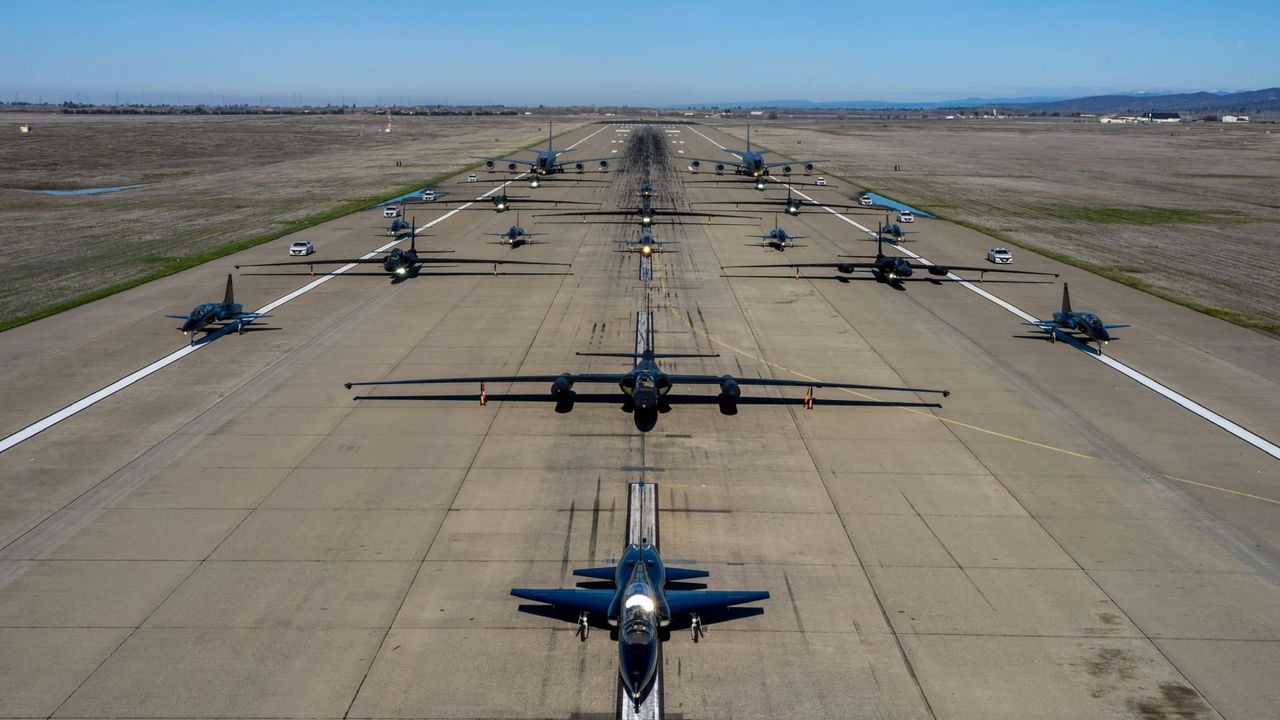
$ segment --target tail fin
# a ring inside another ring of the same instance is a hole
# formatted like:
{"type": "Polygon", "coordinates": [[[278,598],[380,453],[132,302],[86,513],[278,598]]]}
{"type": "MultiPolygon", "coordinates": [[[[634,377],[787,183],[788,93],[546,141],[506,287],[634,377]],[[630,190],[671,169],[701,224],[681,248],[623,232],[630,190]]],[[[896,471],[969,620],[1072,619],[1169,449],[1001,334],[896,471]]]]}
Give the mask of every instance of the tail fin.
{"type": "Polygon", "coordinates": [[[552,123],[548,121],[548,150],[554,149],[552,137],[553,137],[552,127],[552,123]]]}
{"type": "Polygon", "coordinates": [[[1062,313],[1068,315],[1072,314],[1072,312],[1069,295],[1068,285],[1065,281],[1063,286],[1062,307],[1062,313]]]}
{"type": "Polygon", "coordinates": [[[229,305],[234,304],[233,282],[232,275],[228,274],[225,293],[223,303],[225,305],[229,305]]]}

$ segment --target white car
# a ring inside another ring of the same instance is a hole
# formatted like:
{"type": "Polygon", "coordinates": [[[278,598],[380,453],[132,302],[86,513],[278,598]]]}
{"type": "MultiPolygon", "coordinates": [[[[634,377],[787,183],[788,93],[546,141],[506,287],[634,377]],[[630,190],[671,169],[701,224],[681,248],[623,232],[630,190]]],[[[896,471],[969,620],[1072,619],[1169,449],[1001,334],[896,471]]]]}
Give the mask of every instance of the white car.
{"type": "Polygon", "coordinates": [[[421,195],[421,199],[424,201],[431,202],[435,201],[437,199],[437,195],[436,191],[432,190],[424,190],[421,195]]]}
{"type": "Polygon", "coordinates": [[[912,212],[908,210],[903,210],[898,213],[897,218],[898,222],[903,223],[914,223],[914,216],[912,212]]]}
{"type": "Polygon", "coordinates": [[[864,194],[859,197],[859,204],[863,206],[871,206],[874,204],[872,199],[870,195],[864,194]]]}
{"type": "Polygon", "coordinates": [[[474,183],[478,181],[478,176],[475,172],[468,175],[467,180],[468,183],[474,183]]]}
{"type": "Polygon", "coordinates": [[[987,260],[992,263],[999,264],[1010,264],[1014,261],[1011,251],[1005,248],[996,247],[989,250],[987,254],[987,260]]]}
{"type": "Polygon", "coordinates": [[[289,247],[288,252],[289,256],[304,256],[309,255],[315,252],[313,243],[309,240],[294,241],[289,247]]]}
{"type": "Polygon", "coordinates": [[[395,218],[401,216],[401,208],[395,205],[391,205],[384,208],[383,214],[385,218],[395,218]]]}
{"type": "Polygon", "coordinates": [[[820,176],[815,179],[815,186],[826,186],[826,181],[824,177],[820,176]]]}

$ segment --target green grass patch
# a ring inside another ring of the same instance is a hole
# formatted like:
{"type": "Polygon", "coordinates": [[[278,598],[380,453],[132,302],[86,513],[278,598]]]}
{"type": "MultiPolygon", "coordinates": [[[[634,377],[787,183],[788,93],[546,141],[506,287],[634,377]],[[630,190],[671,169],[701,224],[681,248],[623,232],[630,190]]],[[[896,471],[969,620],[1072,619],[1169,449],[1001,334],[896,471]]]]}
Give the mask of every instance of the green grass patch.
{"type": "Polygon", "coordinates": [[[1028,211],[1044,217],[1097,224],[1151,226],[1191,224],[1214,224],[1230,218],[1235,222],[1239,222],[1239,214],[1223,210],[1205,210],[1144,206],[1110,207],[1086,205],[1054,204],[1029,205],[1028,211]]]}
{"type": "MultiPolygon", "coordinates": [[[[0,332],[48,317],[182,271],[348,215],[414,191],[423,187],[436,185],[450,178],[482,167],[484,162],[476,162],[463,167],[450,170],[429,179],[402,186],[379,195],[345,200],[332,210],[280,223],[277,229],[243,240],[219,245],[196,255],[187,257],[142,256],[137,259],[141,264],[157,266],[154,270],[138,277],[38,309],[28,314],[0,322],[0,332]]],[[[510,155],[520,151],[542,146],[545,140],[539,140],[500,155],[510,155]]],[[[555,138],[573,132],[577,128],[560,132],[555,138]]]]}
{"type": "Polygon", "coordinates": [[[1066,254],[1014,239],[1004,232],[973,222],[961,219],[939,216],[943,220],[971,229],[997,239],[1003,244],[1018,247],[1125,285],[1168,301],[1239,326],[1280,337],[1280,324],[1248,314],[1201,304],[1150,283],[1138,276],[1145,271],[1135,268],[1117,268],[1093,264],[1066,254]]]}
{"type": "MultiPolygon", "coordinates": [[[[1145,271],[1127,266],[1120,268],[1096,265],[1067,254],[1014,239],[1006,232],[968,220],[956,217],[933,206],[911,200],[899,200],[877,190],[862,181],[828,172],[827,176],[836,178],[851,185],[860,186],[865,190],[919,209],[941,220],[967,228],[991,237],[1003,245],[1020,248],[1083,270],[1210,316],[1229,322],[1238,326],[1280,337],[1280,325],[1268,319],[1240,312],[1201,304],[1150,283],[1138,276],[1145,271]]],[[[1182,220],[1176,222],[1218,222],[1218,211],[1202,211],[1139,207],[1138,210],[1159,211],[1158,217],[1170,217],[1166,213],[1190,213],[1197,217],[1212,215],[1212,219],[1182,220]]],[[[1112,208],[1108,210],[1131,211],[1135,208],[1112,208]]],[[[1149,222],[1137,224],[1165,224],[1149,222]]]]}

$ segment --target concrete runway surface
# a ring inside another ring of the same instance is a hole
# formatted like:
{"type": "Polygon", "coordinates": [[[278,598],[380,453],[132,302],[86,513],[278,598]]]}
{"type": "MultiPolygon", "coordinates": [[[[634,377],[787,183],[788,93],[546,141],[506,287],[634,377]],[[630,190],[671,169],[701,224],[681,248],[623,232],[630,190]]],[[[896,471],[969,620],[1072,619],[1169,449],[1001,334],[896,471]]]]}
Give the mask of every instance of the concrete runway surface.
{"type": "MultiPolygon", "coordinates": [[[[576,351],[630,351],[645,293],[637,255],[613,252],[632,227],[549,222],[524,208],[520,224],[549,241],[512,250],[491,243],[516,215],[466,209],[432,226],[418,244],[467,256],[572,262],[572,275],[518,275],[540,269],[451,266],[392,286],[385,277],[338,276],[275,309],[265,331],[223,336],[0,454],[0,714],[5,717],[328,718],[613,717],[617,657],[605,636],[579,643],[572,625],[517,612],[509,587],[572,585],[572,568],[608,563],[624,539],[628,481],[659,482],[664,557],[711,570],[715,588],[769,589],[763,615],[712,626],[704,643],[675,632],[664,648],[666,716],[698,718],[1266,718],[1280,705],[1280,462],[1065,343],[1050,344],[987,299],[954,284],[909,283],[904,290],[809,270],[814,279],[721,278],[720,264],[828,260],[838,253],[875,253],[863,232],[819,209],[780,222],[808,244],[779,255],[745,237],[772,227],[771,211],[751,226],[657,225],[655,235],[682,243],[654,258],[651,291],[657,349],[721,355],[665,361],[667,371],[949,387],[942,409],[824,406],[823,401],[868,398],[820,389],[814,410],[801,407],[802,391],[744,391],[792,401],[721,414],[716,405],[677,405],[644,434],[618,405],[582,403],[563,415],[544,402],[494,400],[508,388],[489,384],[490,402],[377,399],[426,390],[383,387],[356,401],[341,382],[445,374],[623,372],[627,360],[574,357],[576,351]]],[[[233,264],[281,260],[292,239],[313,239],[319,257],[357,257],[386,244],[380,212],[359,213],[0,335],[0,438],[9,436],[183,347],[186,341],[163,316],[217,298],[233,264]]],[[[1280,343],[1023,251],[1013,267],[1063,273],[1076,306],[1126,324],[1107,354],[1272,442],[1280,437],[1280,343]]],[[[715,157],[742,142],[705,126],[665,126],[671,165],[654,177],[667,202],[760,197],[756,190],[684,183],[713,173],[687,174],[682,154],[715,157]]],[[[917,220],[909,249],[934,262],[982,264],[990,238],[937,220],[917,220]]],[[[304,269],[277,274],[235,272],[237,299],[252,310],[313,282],[304,269]]],[[[631,201],[623,172],[609,185],[510,187],[512,195],[598,201],[607,209],[631,201]]],[[[1058,308],[1059,284],[983,284],[983,289],[1042,318],[1058,308]]],[[[581,156],[623,154],[637,126],[590,125],[572,135],[581,156]]],[[[802,188],[819,200],[847,202],[840,189],[802,188]]],[[[429,392],[478,396],[479,387],[442,386],[429,392]]],[[[418,205],[419,226],[447,212],[418,205]]],[[[874,228],[875,213],[849,217],[874,228]]]]}

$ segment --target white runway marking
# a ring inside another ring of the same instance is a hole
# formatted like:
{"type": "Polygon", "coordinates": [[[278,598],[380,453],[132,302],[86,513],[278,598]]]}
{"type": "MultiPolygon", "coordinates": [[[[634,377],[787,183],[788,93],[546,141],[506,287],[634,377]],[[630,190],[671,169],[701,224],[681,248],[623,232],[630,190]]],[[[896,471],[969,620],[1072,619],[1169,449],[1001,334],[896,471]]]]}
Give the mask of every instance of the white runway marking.
{"type": "MultiPolygon", "coordinates": [[[[1082,343],[1075,340],[1072,344],[1089,356],[1146,387],[1276,459],[1280,461],[1280,446],[1256,434],[1119,361],[1105,355],[1094,352],[1082,343]]],[[[1039,319],[999,297],[953,273],[946,275],[962,286],[1025,321],[1034,321],[1039,319]]],[[[823,209],[875,238],[875,232],[833,209],[825,206],[782,180],[769,176],[771,180],[789,188],[797,196],[818,204],[823,209]]],[[[932,262],[904,247],[896,246],[898,250],[912,258],[931,266],[932,262]]],[[[692,131],[723,150],[727,149],[694,128],[686,126],[692,131]]]]}
{"type": "MultiPolygon", "coordinates": [[[[0,440],[0,454],[124,389],[158,371],[205,347],[207,343],[199,343],[181,348],[18,431],[0,440]]],[[[317,278],[313,281],[267,304],[254,312],[267,313],[317,288],[334,277],[356,268],[358,264],[348,264],[317,278]]],[[[475,202],[469,202],[416,229],[421,232],[434,226],[472,206],[475,202]]],[[[388,250],[402,240],[396,239],[360,257],[366,260],[388,250]]],[[[523,178],[527,173],[522,173],[513,179],[495,187],[480,196],[484,198],[506,187],[515,180],[523,178]]],[[[602,131],[603,127],[563,150],[571,150],[602,131]]]]}

